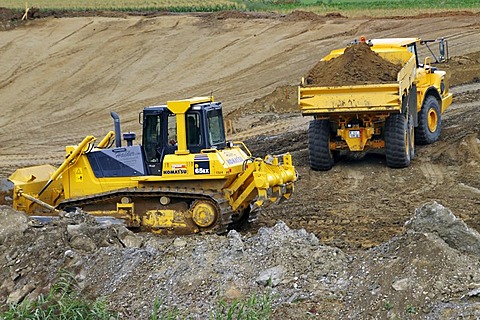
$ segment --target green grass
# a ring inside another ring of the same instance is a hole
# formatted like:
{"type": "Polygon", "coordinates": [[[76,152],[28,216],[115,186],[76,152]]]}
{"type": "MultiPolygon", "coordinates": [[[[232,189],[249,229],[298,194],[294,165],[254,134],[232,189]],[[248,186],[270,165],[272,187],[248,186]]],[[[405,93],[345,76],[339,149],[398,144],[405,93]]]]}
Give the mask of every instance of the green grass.
{"type": "MultiPolygon", "coordinates": [[[[121,318],[118,313],[109,309],[106,300],[102,299],[90,300],[79,294],[79,289],[72,274],[65,272],[61,272],[57,281],[47,295],[40,295],[36,300],[24,299],[21,303],[4,306],[0,309],[0,320],[72,320],[113,320],[121,318]]],[[[258,295],[253,293],[249,298],[227,302],[220,300],[211,313],[209,319],[214,320],[263,320],[270,319],[273,311],[273,296],[269,294],[258,295]]],[[[190,315],[181,313],[178,308],[172,308],[164,304],[163,300],[156,299],[151,313],[150,320],[162,320],[193,319],[190,315]]]]}
{"type": "MultiPolygon", "coordinates": [[[[245,299],[239,299],[229,302],[222,300],[218,301],[207,319],[214,320],[267,320],[271,318],[273,311],[273,296],[268,293],[264,294],[253,294],[249,297],[245,299]]],[[[163,300],[155,299],[153,311],[150,320],[159,320],[194,319],[190,315],[183,313],[177,308],[173,308],[163,305],[163,300]]]]}
{"type": "MultiPolygon", "coordinates": [[[[55,0],[31,0],[27,2],[30,8],[34,7],[43,10],[100,10],[141,11],[153,11],[188,12],[205,12],[227,10],[247,10],[242,4],[232,0],[196,0],[192,1],[184,0],[144,0],[142,1],[130,0],[55,0]]],[[[14,9],[24,10],[26,1],[18,0],[13,0],[9,1],[0,1],[0,7],[4,7],[14,9]]]]}
{"type": "MultiPolygon", "coordinates": [[[[27,5],[44,10],[112,10],[133,11],[142,10],[146,11],[161,10],[175,12],[198,12],[228,10],[289,12],[296,10],[305,10],[319,13],[336,12],[351,14],[355,12],[380,12],[384,15],[394,14],[400,14],[405,11],[419,13],[418,9],[424,13],[449,10],[480,10],[480,1],[476,0],[425,0],[421,1],[415,0],[192,0],[92,0],[30,0],[27,5]]],[[[0,7],[19,9],[25,8],[25,0],[0,0],[0,7]]]]}
{"type": "Polygon", "coordinates": [[[64,320],[73,319],[80,320],[84,319],[97,320],[109,320],[118,319],[118,314],[108,310],[106,301],[101,299],[93,300],[86,299],[78,294],[78,288],[72,275],[66,272],[62,272],[57,282],[52,287],[47,295],[41,295],[35,300],[24,299],[21,303],[8,305],[7,309],[0,313],[0,320],[7,320],[29,319],[36,320],[64,320]]]}
{"type": "Polygon", "coordinates": [[[216,309],[212,313],[210,317],[211,320],[257,320],[270,319],[272,315],[273,309],[272,305],[273,301],[273,296],[269,294],[260,295],[252,294],[249,298],[242,300],[236,300],[230,303],[224,301],[220,301],[216,309]]]}

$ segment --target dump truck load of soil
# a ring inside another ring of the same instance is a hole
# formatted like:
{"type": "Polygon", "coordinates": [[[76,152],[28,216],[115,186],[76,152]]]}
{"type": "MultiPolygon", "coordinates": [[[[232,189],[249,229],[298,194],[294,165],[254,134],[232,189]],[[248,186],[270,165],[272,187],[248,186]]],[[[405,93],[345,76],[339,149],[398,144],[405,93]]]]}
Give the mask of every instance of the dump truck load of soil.
{"type": "Polygon", "coordinates": [[[397,74],[403,66],[394,64],[382,58],[365,43],[359,43],[346,48],[343,54],[331,60],[318,62],[309,72],[306,78],[307,85],[326,86],[336,86],[387,83],[397,80],[397,74]]]}

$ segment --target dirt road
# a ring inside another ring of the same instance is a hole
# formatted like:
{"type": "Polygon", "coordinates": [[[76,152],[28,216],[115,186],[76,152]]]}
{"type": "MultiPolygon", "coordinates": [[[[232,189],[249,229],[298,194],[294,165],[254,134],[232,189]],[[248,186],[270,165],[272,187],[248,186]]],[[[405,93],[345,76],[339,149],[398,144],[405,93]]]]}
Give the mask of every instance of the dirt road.
{"type": "Polygon", "coordinates": [[[443,36],[449,38],[453,85],[477,81],[480,68],[480,16],[471,14],[446,14],[430,17],[371,19],[327,18],[295,13],[287,16],[231,14],[215,14],[202,16],[170,15],[151,17],[126,16],[122,17],[91,17],[49,18],[30,21],[19,27],[0,33],[0,90],[2,115],[0,119],[0,177],[4,179],[18,167],[45,163],[60,164],[65,145],[79,142],[86,135],[102,136],[113,126],[108,111],[115,110],[121,115],[124,131],[131,130],[139,134],[138,113],[144,106],[163,103],[167,100],[211,94],[224,103],[225,112],[233,122],[236,131],[230,138],[247,140],[250,147],[259,157],[268,152],[293,152],[295,163],[301,176],[293,199],[280,208],[268,210],[251,229],[283,220],[292,228],[304,228],[314,233],[325,243],[348,249],[367,248],[389,239],[400,231],[415,207],[432,198],[448,207],[470,225],[480,230],[478,215],[480,200],[479,105],[480,89],[478,83],[454,87],[455,102],[445,115],[442,135],[436,144],[417,148],[416,158],[409,168],[398,170],[386,168],[383,154],[370,154],[361,159],[345,158],[329,172],[309,171],[306,141],[306,130],[309,119],[301,117],[296,109],[296,85],[312,66],[331,49],[344,45],[356,37],[391,37],[418,36],[425,39],[443,36]]]}

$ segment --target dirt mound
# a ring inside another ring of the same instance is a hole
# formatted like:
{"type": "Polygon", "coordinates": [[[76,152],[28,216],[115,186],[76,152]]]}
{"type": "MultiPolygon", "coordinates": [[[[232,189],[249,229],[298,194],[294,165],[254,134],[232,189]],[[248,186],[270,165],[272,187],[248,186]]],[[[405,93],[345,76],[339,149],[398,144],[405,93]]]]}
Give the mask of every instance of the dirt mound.
{"type": "Polygon", "coordinates": [[[396,65],[382,58],[376,53],[365,43],[359,43],[346,48],[344,54],[328,61],[320,61],[310,71],[306,77],[306,81],[307,85],[327,86],[358,85],[363,84],[386,83],[396,81],[398,72],[401,68],[401,65],[396,65]]]}
{"type": "Polygon", "coordinates": [[[325,17],[330,18],[348,18],[344,16],[341,13],[337,12],[330,12],[325,15],[325,17]]]}
{"type": "MultiPolygon", "coordinates": [[[[34,7],[28,9],[26,20],[21,20],[24,15],[24,10],[16,10],[0,7],[0,30],[9,30],[24,24],[30,20],[52,17],[56,18],[73,17],[92,17],[96,16],[113,17],[126,17],[125,13],[121,11],[88,10],[79,11],[65,10],[44,10],[34,7]]],[[[150,11],[146,12],[133,12],[129,13],[130,15],[147,16],[145,15],[155,16],[160,15],[165,13],[161,11],[150,11]]]]}
{"type": "Polygon", "coordinates": [[[227,115],[227,119],[237,120],[242,116],[252,114],[256,114],[268,112],[281,113],[298,112],[298,103],[297,98],[298,92],[297,86],[288,85],[276,87],[274,91],[267,95],[260,98],[256,98],[251,102],[246,103],[244,107],[231,112],[227,115]]]}
{"type": "Polygon", "coordinates": [[[345,299],[344,318],[353,319],[367,319],[374,315],[379,319],[456,319],[460,318],[477,319],[480,309],[478,302],[480,274],[479,269],[479,251],[480,235],[476,231],[469,228],[447,208],[435,202],[429,202],[415,210],[415,214],[405,226],[406,232],[364,254],[350,265],[351,277],[358,280],[351,283],[350,292],[345,299]]]}
{"type": "Polygon", "coordinates": [[[326,13],[325,17],[309,11],[296,10],[284,16],[282,20],[289,21],[318,21],[325,20],[325,18],[348,18],[337,12],[326,13]]]}
{"type": "Polygon", "coordinates": [[[18,11],[2,7],[0,7],[0,20],[3,21],[19,19],[22,17],[22,14],[18,11]]]}
{"type": "Polygon", "coordinates": [[[8,30],[13,28],[17,26],[22,23],[21,19],[23,14],[21,12],[13,10],[6,8],[0,7],[0,30],[8,30]]]}
{"type": "Polygon", "coordinates": [[[465,55],[459,56],[455,56],[451,57],[449,61],[445,64],[438,65],[438,68],[446,71],[450,73],[449,82],[452,86],[474,82],[480,82],[480,52],[474,52],[465,55]]]}
{"type": "Polygon", "coordinates": [[[308,12],[299,10],[295,10],[284,17],[284,20],[291,21],[302,21],[319,20],[323,18],[325,18],[312,12],[308,12]]]}
{"type": "Polygon", "coordinates": [[[255,16],[251,14],[249,14],[245,12],[240,11],[236,11],[230,10],[232,11],[221,11],[212,13],[208,15],[209,17],[221,20],[226,19],[243,19],[254,18],[255,16]]]}

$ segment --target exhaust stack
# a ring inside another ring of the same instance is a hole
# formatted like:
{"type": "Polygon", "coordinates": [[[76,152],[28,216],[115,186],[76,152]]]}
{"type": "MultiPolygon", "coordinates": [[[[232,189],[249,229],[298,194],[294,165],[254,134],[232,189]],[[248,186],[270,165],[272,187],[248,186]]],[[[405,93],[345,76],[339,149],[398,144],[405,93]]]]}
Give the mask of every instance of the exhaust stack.
{"type": "Polygon", "coordinates": [[[115,144],[117,148],[121,147],[121,135],[120,120],[119,116],[116,112],[112,111],[110,112],[111,116],[114,120],[114,124],[115,140],[115,144]]]}

